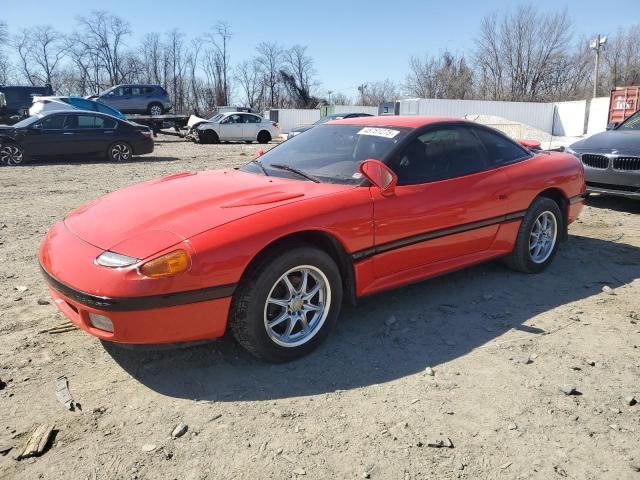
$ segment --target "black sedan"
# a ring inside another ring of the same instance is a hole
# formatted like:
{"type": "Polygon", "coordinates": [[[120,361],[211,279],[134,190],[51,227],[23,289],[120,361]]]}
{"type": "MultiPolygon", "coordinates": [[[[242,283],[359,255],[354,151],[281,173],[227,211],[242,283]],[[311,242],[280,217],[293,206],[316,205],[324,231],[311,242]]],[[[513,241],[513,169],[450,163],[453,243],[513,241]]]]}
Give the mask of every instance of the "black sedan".
{"type": "Polygon", "coordinates": [[[95,112],[84,112],[83,111],[60,111],[35,115],[10,126],[0,126],[0,163],[7,165],[19,165],[28,162],[31,158],[49,156],[96,155],[105,156],[113,161],[127,161],[134,155],[152,153],[154,146],[151,130],[147,127],[119,119],[112,116],[95,112]]]}
{"type": "Polygon", "coordinates": [[[605,132],[597,134],[573,144],[566,151],[575,155],[581,160],[584,166],[587,191],[592,192],[640,199],[640,110],[622,123],[605,132]]]}

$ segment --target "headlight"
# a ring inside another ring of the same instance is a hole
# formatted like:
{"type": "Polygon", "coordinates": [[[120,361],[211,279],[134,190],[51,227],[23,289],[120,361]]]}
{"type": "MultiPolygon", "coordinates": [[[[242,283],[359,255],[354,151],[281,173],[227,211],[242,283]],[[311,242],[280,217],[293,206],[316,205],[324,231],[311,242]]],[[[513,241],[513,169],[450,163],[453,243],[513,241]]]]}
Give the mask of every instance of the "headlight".
{"type": "Polygon", "coordinates": [[[185,250],[179,249],[147,262],[140,267],[140,273],[148,277],[156,278],[157,277],[171,276],[185,271],[189,269],[191,264],[190,258],[188,254],[185,250]]]}
{"type": "Polygon", "coordinates": [[[96,262],[99,265],[112,268],[123,267],[129,266],[139,262],[141,260],[139,259],[119,254],[114,252],[107,251],[97,257],[96,262]]]}

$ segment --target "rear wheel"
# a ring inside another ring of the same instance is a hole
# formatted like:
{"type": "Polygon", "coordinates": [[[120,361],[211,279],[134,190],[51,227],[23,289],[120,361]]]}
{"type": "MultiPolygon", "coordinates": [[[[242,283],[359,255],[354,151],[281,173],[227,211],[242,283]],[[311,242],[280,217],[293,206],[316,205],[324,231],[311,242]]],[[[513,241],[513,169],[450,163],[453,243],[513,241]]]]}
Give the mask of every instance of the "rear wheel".
{"type": "Polygon", "coordinates": [[[209,144],[219,143],[219,138],[216,132],[212,130],[201,130],[203,131],[198,131],[198,136],[200,143],[209,144]]]}
{"type": "Polygon", "coordinates": [[[129,144],[125,142],[114,142],[109,148],[107,154],[110,160],[116,162],[122,162],[129,161],[133,154],[132,150],[129,144]]]}
{"type": "Polygon", "coordinates": [[[519,229],[516,241],[513,250],[505,259],[505,263],[512,269],[526,273],[537,273],[543,271],[553,260],[557,252],[563,224],[563,219],[560,209],[555,201],[545,197],[537,197],[527,211],[519,229]]]}
{"type": "Polygon", "coordinates": [[[238,342],[255,356],[271,362],[289,361],[307,354],[320,344],[336,322],[341,306],[343,290],[340,273],[333,259],[325,252],[312,247],[301,246],[268,258],[245,275],[234,296],[229,320],[230,328],[238,342]]]}
{"type": "Polygon", "coordinates": [[[270,133],[264,130],[258,133],[257,139],[258,143],[263,144],[267,144],[270,140],[271,142],[271,137],[270,133]]]}
{"type": "Polygon", "coordinates": [[[161,103],[151,103],[148,107],[148,113],[153,116],[157,116],[165,114],[164,113],[164,109],[161,103]]]}
{"type": "Polygon", "coordinates": [[[27,163],[29,159],[24,150],[20,145],[13,143],[8,143],[0,146],[0,163],[4,165],[14,166],[23,164],[27,163]]]}

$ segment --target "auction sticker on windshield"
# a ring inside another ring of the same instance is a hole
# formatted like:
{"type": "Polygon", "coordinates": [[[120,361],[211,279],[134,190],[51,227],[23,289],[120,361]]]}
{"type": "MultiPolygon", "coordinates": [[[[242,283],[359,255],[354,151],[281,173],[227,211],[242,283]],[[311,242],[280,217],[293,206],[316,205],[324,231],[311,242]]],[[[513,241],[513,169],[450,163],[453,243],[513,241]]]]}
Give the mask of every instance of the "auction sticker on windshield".
{"type": "Polygon", "coordinates": [[[375,136],[392,139],[401,132],[401,131],[384,128],[366,127],[357,132],[358,135],[364,135],[375,136]]]}

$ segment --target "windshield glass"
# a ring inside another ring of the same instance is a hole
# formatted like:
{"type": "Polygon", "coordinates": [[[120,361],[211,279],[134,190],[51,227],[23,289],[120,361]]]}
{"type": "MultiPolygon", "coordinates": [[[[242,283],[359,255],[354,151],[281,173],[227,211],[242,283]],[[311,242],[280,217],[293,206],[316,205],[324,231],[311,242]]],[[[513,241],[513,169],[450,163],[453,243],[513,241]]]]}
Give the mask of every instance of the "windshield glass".
{"type": "Polygon", "coordinates": [[[217,114],[209,119],[210,122],[217,122],[225,115],[223,114],[217,114]]]}
{"type": "MultiPolygon", "coordinates": [[[[412,129],[393,127],[375,127],[360,125],[329,125],[317,126],[302,135],[295,136],[266,153],[258,159],[270,176],[303,179],[300,175],[270,165],[282,165],[295,168],[324,182],[331,183],[358,184],[361,179],[358,169],[360,163],[367,159],[377,159],[383,161],[392,148],[404,138],[412,129]]],[[[240,169],[246,172],[261,173],[261,169],[254,163],[249,163],[240,169]]]]}
{"type": "Polygon", "coordinates": [[[13,125],[13,128],[22,128],[27,127],[35,122],[41,118],[37,116],[32,116],[27,118],[26,118],[18,122],[13,125]]]}
{"type": "Polygon", "coordinates": [[[630,117],[621,124],[618,128],[618,130],[640,130],[640,111],[638,111],[630,117]]]}

